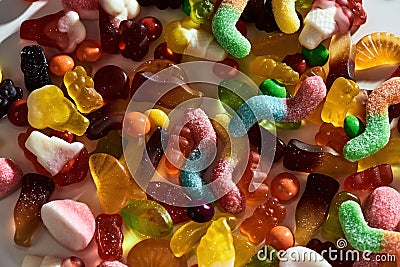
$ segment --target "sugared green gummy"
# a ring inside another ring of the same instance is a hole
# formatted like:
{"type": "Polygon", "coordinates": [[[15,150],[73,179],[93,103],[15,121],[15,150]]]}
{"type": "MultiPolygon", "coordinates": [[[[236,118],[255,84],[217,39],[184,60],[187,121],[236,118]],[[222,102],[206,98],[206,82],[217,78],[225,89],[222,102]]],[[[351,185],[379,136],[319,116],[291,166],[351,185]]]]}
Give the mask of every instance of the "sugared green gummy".
{"type": "Polygon", "coordinates": [[[251,88],[248,84],[243,82],[239,80],[232,79],[228,79],[221,82],[218,87],[218,96],[220,101],[235,111],[248,99],[256,95],[255,90],[251,88]]]}
{"type": "Polygon", "coordinates": [[[353,138],[359,135],[365,131],[365,127],[362,121],[357,117],[352,115],[347,115],[344,121],[344,129],[346,133],[346,134],[349,138],[353,138]]]}
{"type": "Polygon", "coordinates": [[[284,85],[279,81],[274,79],[266,79],[268,80],[264,80],[260,85],[259,88],[264,95],[272,96],[282,98],[286,98],[286,89],[284,85]]]}
{"type": "Polygon", "coordinates": [[[316,47],[316,48],[311,50],[304,47],[302,49],[302,53],[306,60],[308,66],[312,67],[315,66],[322,66],[326,64],[328,60],[329,56],[329,52],[327,48],[323,45],[321,44],[316,47]]]}

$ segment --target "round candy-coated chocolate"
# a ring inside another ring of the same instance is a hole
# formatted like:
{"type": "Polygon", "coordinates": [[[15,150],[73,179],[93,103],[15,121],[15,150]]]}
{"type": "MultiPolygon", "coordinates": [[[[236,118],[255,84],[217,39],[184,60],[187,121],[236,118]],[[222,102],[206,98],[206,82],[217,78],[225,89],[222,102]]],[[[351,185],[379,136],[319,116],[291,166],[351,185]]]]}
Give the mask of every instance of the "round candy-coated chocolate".
{"type": "Polygon", "coordinates": [[[329,56],[329,52],[327,48],[323,45],[321,44],[316,47],[316,48],[311,50],[304,47],[303,46],[302,53],[306,60],[308,66],[312,67],[317,66],[323,66],[328,60],[329,56]]]}
{"type": "Polygon", "coordinates": [[[277,80],[273,79],[266,79],[268,80],[264,80],[260,85],[259,88],[264,95],[272,96],[280,98],[287,98],[286,89],[282,83],[277,80]]]}
{"type": "Polygon", "coordinates": [[[307,64],[304,56],[300,53],[295,53],[297,54],[288,55],[284,58],[282,62],[287,64],[288,66],[292,67],[292,69],[296,71],[300,74],[301,74],[306,70],[307,64]]]}
{"type": "Polygon", "coordinates": [[[124,70],[117,66],[113,65],[107,65],[100,68],[95,74],[93,78],[95,90],[100,94],[101,94],[104,100],[125,99],[129,96],[129,79],[127,75],[124,70]]]}
{"type": "Polygon", "coordinates": [[[287,201],[293,199],[297,194],[299,190],[300,186],[299,182],[296,176],[292,174],[287,172],[284,172],[279,174],[272,180],[271,185],[271,193],[277,198],[282,201],[287,201]]]}
{"type": "Polygon", "coordinates": [[[10,106],[7,113],[7,116],[9,120],[13,125],[22,127],[23,126],[27,126],[29,123],[27,117],[28,113],[27,100],[25,99],[19,99],[15,101],[10,105],[10,106]]]}
{"type": "Polygon", "coordinates": [[[281,251],[285,250],[291,247],[293,247],[294,243],[294,237],[292,232],[288,227],[284,226],[275,226],[266,236],[266,242],[265,240],[266,245],[270,245],[276,249],[281,251]]]}
{"type": "Polygon", "coordinates": [[[352,115],[347,115],[344,121],[344,129],[346,133],[346,134],[349,138],[353,138],[359,135],[365,131],[365,127],[362,121],[357,117],[352,115]]]}
{"type": "Polygon", "coordinates": [[[147,31],[147,36],[149,41],[153,41],[157,39],[161,36],[163,29],[163,27],[161,21],[155,17],[147,16],[148,17],[144,17],[139,20],[138,23],[143,25],[146,27],[147,31]]]}
{"type": "Polygon", "coordinates": [[[50,71],[55,75],[60,77],[64,75],[66,72],[72,70],[74,67],[74,61],[69,55],[63,54],[59,54],[54,56],[50,59],[49,66],[50,71]]]}
{"type": "Polygon", "coordinates": [[[166,59],[174,61],[176,63],[180,63],[182,59],[182,54],[179,54],[174,52],[170,49],[168,48],[167,43],[168,42],[164,42],[162,43],[161,43],[155,48],[154,53],[154,59],[166,59]]]}
{"type": "Polygon", "coordinates": [[[138,112],[131,112],[127,114],[126,115],[123,122],[123,127],[127,134],[133,137],[138,137],[143,136],[149,132],[151,124],[147,116],[142,113],[138,112]]]}
{"type": "Polygon", "coordinates": [[[190,218],[194,221],[200,223],[207,222],[211,220],[215,214],[213,205],[206,203],[205,203],[198,206],[190,207],[187,208],[187,213],[189,218],[190,218]]]}

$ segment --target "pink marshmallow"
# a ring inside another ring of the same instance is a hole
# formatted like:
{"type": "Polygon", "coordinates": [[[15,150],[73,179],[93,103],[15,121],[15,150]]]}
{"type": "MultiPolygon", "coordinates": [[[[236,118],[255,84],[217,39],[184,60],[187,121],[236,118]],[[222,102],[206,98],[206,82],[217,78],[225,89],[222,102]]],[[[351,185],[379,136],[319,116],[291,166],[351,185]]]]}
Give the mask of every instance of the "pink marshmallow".
{"type": "Polygon", "coordinates": [[[41,211],[41,215],[43,223],[58,242],[69,249],[78,251],[85,249],[92,239],[95,231],[95,219],[89,207],[84,203],[68,199],[63,200],[54,200],[43,205],[41,211]]]}
{"type": "Polygon", "coordinates": [[[21,187],[23,173],[21,169],[13,160],[5,158],[0,158],[0,199],[1,199],[9,195],[21,187]]]}
{"type": "Polygon", "coordinates": [[[63,9],[76,11],[82,19],[94,20],[98,19],[99,15],[98,8],[99,0],[62,0],[63,9]]]}
{"type": "Polygon", "coordinates": [[[365,219],[368,223],[370,227],[383,229],[386,230],[395,230],[400,221],[400,193],[396,190],[390,187],[383,186],[375,189],[368,197],[365,201],[363,211],[365,219]]]}
{"type": "Polygon", "coordinates": [[[103,262],[96,267],[128,267],[128,266],[118,261],[106,261],[104,262],[103,262]]]}

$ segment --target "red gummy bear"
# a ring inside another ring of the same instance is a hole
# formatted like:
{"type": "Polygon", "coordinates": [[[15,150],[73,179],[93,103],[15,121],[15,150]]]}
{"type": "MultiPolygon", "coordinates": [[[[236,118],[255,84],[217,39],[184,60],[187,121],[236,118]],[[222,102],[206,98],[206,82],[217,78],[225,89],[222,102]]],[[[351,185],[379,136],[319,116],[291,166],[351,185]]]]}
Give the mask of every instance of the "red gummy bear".
{"type": "Polygon", "coordinates": [[[382,164],[370,168],[360,172],[355,173],[347,177],[344,182],[344,186],[346,190],[351,192],[358,191],[372,190],[378,187],[383,186],[387,186],[393,182],[393,175],[391,165],[387,164],[382,164]]]}
{"type": "Polygon", "coordinates": [[[111,261],[121,260],[123,251],[122,247],[123,239],[123,234],[121,229],[123,220],[119,214],[101,214],[96,217],[95,223],[96,221],[95,239],[98,249],[98,253],[101,259],[111,261]]]}
{"type": "Polygon", "coordinates": [[[350,139],[346,134],[343,127],[335,127],[333,124],[329,123],[324,123],[320,126],[319,130],[315,136],[315,141],[317,145],[324,146],[328,146],[334,149],[336,152],[341,153],[343,152],[343,148],[344,146],[350,139]]]}
{"type": "Polygon", "coordinates": [[[264,203],[258,206],[252,215],[248,218],[244,220],[240,226],[240,231],[248,236],[251,242],[257,244],[261,242],[265,239],[266,234],[269,233],[272,228],[276,226],[283,221],[286,216],[287,208],[281,204],[277,198],[273,197],[269,197],[264,203]]]}

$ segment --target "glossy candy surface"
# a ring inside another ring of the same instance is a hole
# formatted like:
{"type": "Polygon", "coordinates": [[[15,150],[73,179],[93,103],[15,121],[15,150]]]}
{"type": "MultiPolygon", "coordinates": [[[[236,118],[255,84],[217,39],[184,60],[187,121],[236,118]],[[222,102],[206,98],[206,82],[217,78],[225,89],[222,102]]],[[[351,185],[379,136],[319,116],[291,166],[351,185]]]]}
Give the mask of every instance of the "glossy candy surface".
{"type": "Polygon", "coordinates": [[[334,150],[340,154],[342,153],[345,143],[350,139],[346,134],[344,128],[340,127],[335,127],[333,124],[329,123],[322,123],[318,131],[315,136],[315,141],[317,145],[323,146],[327,146],[334,149],[334,150]]]}
{"type": "Polygon", "coordinates": [[[123,252],[122,248],[123,236],[122,229],[123,218],[118,214],[111,214],[109,215],[105,214],[101,214],[96,217],[96,223],[95,240],[97,244],[98,252],[101,259],[106,260],[120,260],[123,252]]]}
{"type": "Polygon", "coordinates": [[[0,86],[0,118],[1,118],[5,115],[6,115],[13,102],[17,100],[22,98],[23,94],[23,90],[19,87],[16,87],[13,82],[13,81],[9,79],[6,79],[1,81],[0,86]]]}
{"type": "Polygon", "coordinates": [[[42,224],[41,214],[40,212],[43,204],[49,201],[49,199],[55,188],[54,182],[49,178],[40,174],[28,173],[23,176],[21,192],[14,209],[14,217],[15,229],[14,242],[18,245],[24,247],[31,247],[33,235],[42,224]]]}
{"type": "Polygon", "coordinates": [[[257,75],[264,78],[276,79],[285,84],[295,84],[299,78],[299,74],[295,71],[289,66],[284,63],[275,60],[271,57],[267,56],[260,56],[255,58],[252,64],[252,71],[257,75]]]}
{"type": "Polygon", "coordinates": [[[63,76],[66,72],[71,70],[73,69],[75,64],[73,59],[69,56],[65,54],[54,55],[50,60],[49,65],[49,70],[54,74],[57,76],[63,76]]]}
{"type": "Polygon", "coordinates": [[[393,180],[393,176],[392,169],[391,165],[387,164],[381,164],[375,166],[353,174],[349,175],[344,181],[344,186],[348,191],[352,192],[363,191],[367,191],[372,190],[381,186],[385,186],[391,184],[393,180]]]}
{"type": "Polygon", "coordinates": [[[51,84],[51,80],[49,76],[48,63],[42,47],[37,45],[33,45],[31,46],[25,46],[21,51],[21,65],[20,63],[21,70],[24,74],[24,78],[25,86],[30,93],[34,90],[43,86],[51,84]]]}
{"type": "Polygon", "coordinates": [[[119,47],[121,51],[122,56],[126,58],[132,59],[134,61],[138,61],[142,60],[149,50],[149,41],[146,27],[143,25],[137,22],[129,20],[126,20],[121,22],[119,30],[121,38],[120,40],[119,47]]]}
{"type": "Polygon", "coordinates": [[[271,191],[272,195],[279,199],[281,201],[288,201],[292,199],[297,196],[300,186],[298,179],[296,176],[290,173],[286,172],[282,172],[275,176],[271,182],[271,191]]]}

